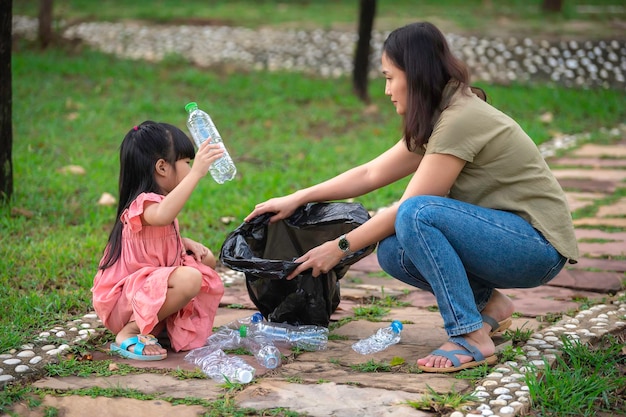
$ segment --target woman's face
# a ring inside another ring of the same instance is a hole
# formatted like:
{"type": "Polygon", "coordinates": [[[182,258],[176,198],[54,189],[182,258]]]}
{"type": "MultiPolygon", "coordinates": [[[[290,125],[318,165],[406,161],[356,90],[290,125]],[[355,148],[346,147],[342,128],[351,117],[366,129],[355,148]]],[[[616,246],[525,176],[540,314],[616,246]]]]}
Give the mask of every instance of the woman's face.
{"type": "Polygon", "coordinates": [[[405,72],[393,64],[384,52],[382,55],[382,72],[386,79],[385,88],[385,94],[389,96],[399,115],[404,115],[406,108],[407,85],[405,72]]]}

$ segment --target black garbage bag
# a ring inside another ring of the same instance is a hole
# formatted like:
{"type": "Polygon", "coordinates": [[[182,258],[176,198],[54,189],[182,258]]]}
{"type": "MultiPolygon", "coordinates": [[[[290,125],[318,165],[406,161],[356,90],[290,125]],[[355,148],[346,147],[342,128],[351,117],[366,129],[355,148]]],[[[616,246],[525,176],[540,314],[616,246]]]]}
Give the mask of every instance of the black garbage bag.
{"type": "Polygon", "coordinates": [[[242,224],[227,236],[220,251],[220,260],[227,267],[245,273],[247,289],[252,301],[267,320],[274,322],[288,323],[294,325],[315,325],[328,327],[330,321],[330,317],[340,303],[340,286],[339,281],[347,272],[351,265],[375,250],[375,244],[365,248],[344,258],[328,273],[313,277],[310,269],[291,280],[284,279],[299,266],[293,261],[312,248],[352,230],[369,219],[369,213],[359,203],[331,202],[329,203],[311,203],[296,210],[291,217],[269,225],[269,219],[273,214],[266,213],[242,224]]]}

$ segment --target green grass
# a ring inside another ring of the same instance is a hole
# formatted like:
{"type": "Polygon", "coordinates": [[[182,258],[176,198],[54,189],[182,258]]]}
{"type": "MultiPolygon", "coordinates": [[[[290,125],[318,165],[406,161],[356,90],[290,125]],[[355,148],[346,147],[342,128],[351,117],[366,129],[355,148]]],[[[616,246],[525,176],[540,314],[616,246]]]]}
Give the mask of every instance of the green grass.
{"type": "MultiPolygon", "coordinates": [[[[96,205],[102,193],[117,194],[118,148],[124,134],[133,126],[147,119],[170,122],[184,128],[185,118],[184,105],[193,99],[212,115],[239,169],[238,179],[220,186],[207,177],[192,196],[179,218],[183,234],[205,243],[217,254],[225,238],[260,201],[321,181],[371,158],[397,141],[400,135],[399,120],[383,91],[383,79],[373,80],[370,85],[372,101],[379,111],[370,114],[352,93],[351,79],[321,79],[297,74],[197,69],[174,57],[155,64],[122,60],[95,52],[58,47],[43,51],[24,41],[16,39],[13,57],[13,153],[14,195],[10,205],[0,208],[0,328],[0,352],[19,346],[41,330],[91,310],[90,287],[114,217],[115,208],[96,205]],[[67,174],[61,170],[68,165],[81,165],[86,171],[84,175],[67,174]],[[230,224],[221,223],[222,216],[236,219],[230,224]]],[[[196,10],[199,0],[185,2],[140,0],[135,2],[75,0],[55,3],[55,13],[68,19],[137,19],[172,20],[193,16],[231,20],[237,24],[255,26],[255,13],[280,25],[303,20],[328,27],[331,22],[353,22],[356,15],[356,1],[310,2],[263,2],[213,1],[211,6],[196,10]],[[321,20],[317,21],[316,7],[325,7],[321,20]]],[[[624,92],[601,89],[585,91],[544,86],[497,86],[484,84],[492,103],[517,119],[539,144],[551,138],[554,132],[576,133],[610,127],[625,120],[624,92]],[[554,113],[554,120],[549,126],[538,120],[544,112],[554,113]]],[[[398,24],[413,17],[435,15],[452,19],[465,13],[468,26],[476,16],[492,17],[507,12],[494,2],[496,11],[470,14],[466,7],[477,7],[478,1],[421,2],[418,10],[411,1],[379,2],[377,21],[398,24]]],[[[357,200],[370,210],[385,206],[399,197],[407,181],[403,181],[357,200]]],[[[522,18],[537,19],[528,8],[539,3],[516,1],[505,6],[522,18]]],[[[14,13],[36,15],[39,1],[27,0],[14,3],[14,13]]]]}
{"type": "MultiPolygon", "coordinates": [[[[118,150],[123,135],[133,126],[147,119],[169,122],[185,128],[184,104],[195,99],[212,115],[239,169],[239,178],[220,187],[208,177],[199,186],[179,217],[183,234],[205,243],[217,254],[225,238],[260,201],[318,182],[378,154],[399,139],[399,119],[383,93],[383,80],[372,80],[371,97],[379,112],[370,115],[352,93],[350,79],[327,80],[286,73],[225,73],[199,69],[171,60],[158,64],[119,60],[100,53],[85,51],[78,54],[60,47],[43,52],[21,42],[13,56],[14,97],[13,110],[14,132],[13,144],[14,194],[11,204],[0,209],[0,284],[5,289],[0,297],[0,311],[11,311],[0,316],[0,352],[24,343],[36,331],[90,310],[90,287],[115,214],[115,208],[96,205],[101,193],[117,194],[118,150]],[[84,175],[62,173],[63,166],[80,165],[87,171],[84,175]],[[220,217],[235,217],[234,223],[223,224],[220,217]]],[[[540,142],[549,139],[553,130],[572,133],[616,125],[625,118],[624,93],[610,90],[581,91],[540,86],[487,86],[494,104],[513,116],[540,142]],[[546,110],[558,115],[552,125],[546,126],[536,120],[546,110]]],[[[368,210],[386,206],[400,196],[406,181],[358,199],[368,210]]]]}
{"type": "Polygon", "coordinates": [[[626,357],[623,352],[626,347],[623,340],[610,335],[603,338],[598,346],[588,346],[575,341],[564,340],[563,355],[558,356],[554,366],[545,368],[542,372],[526,373],[526,384],[528,385],[532,403],[532,416],[552,417],[565,416],[595,416],[605,411],[606,415],[625,416],[626,404],[623,396],[626,385],[626,357]]]}

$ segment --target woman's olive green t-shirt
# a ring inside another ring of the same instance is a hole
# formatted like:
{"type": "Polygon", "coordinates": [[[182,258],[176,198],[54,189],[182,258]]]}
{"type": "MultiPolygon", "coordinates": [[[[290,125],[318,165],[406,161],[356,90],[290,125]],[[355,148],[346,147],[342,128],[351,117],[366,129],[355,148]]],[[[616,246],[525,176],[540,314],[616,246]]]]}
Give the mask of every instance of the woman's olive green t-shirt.
{"type": "Polygon", "coordinates": [[[514,120],[475,95],[468,88],[455,91],[449,85],[444,92],[441,111],[425,149],[425,154],[450,154],[467,162],[449,192],[450,198],[484,207],[512,212],[524,218],[548,240],[559,253],[574,263],[578,257],[578,249],[571,216],[565,194],[533,141],[514,120]]]}

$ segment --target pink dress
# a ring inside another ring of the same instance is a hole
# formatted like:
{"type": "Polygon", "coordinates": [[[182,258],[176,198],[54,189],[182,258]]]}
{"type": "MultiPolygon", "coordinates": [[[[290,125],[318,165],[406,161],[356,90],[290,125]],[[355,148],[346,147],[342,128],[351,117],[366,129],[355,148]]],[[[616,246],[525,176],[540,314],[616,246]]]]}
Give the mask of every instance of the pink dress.
{"type": "Polygon", "coordinates": [[[202,273],[203,279],[200,293],[178,312],[168,317],[164,322],[174,351],[189,350],[205,345],[207,337],[211,335],[214,320],[224,289],[221,279],[215,270],[196,261],[193,257],[186,254],[181,237],[178,231],[178,220],[167,226],[143,226],[140,218],[146,202],[160,202],[165,196],[152,193],[142,193],[122,214],[121,219],[123,223],[121,256],[115,264],[107,269],[98,271],[92,288],[94,309],[107,328],[116,334],[130,321],[136,321],[142,334],[149,334],[158,323],[157,313],[165,301],[169,276],[179,266],[192,266],[202,273]]]}

